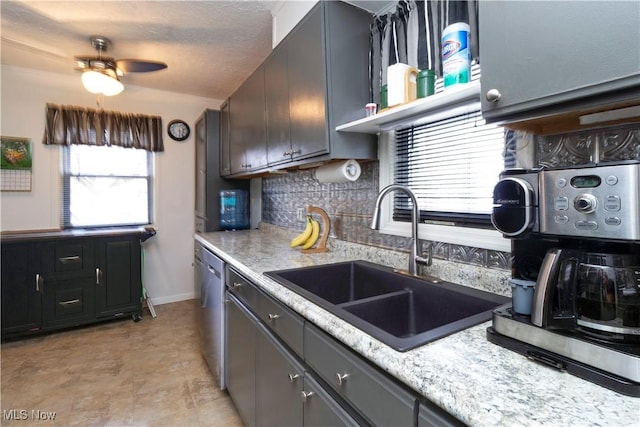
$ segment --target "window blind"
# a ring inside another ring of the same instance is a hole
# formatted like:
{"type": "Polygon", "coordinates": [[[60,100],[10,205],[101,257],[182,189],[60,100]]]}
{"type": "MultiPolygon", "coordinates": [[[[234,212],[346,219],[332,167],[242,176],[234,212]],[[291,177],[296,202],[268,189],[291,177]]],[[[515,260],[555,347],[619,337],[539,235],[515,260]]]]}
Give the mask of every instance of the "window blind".
{"type": "MultiPolygon", "coordinates": [[[[501,127],[485,123],[480,111],[439,121],[396,131],[396,142],[395,183],[410,187],[416,195],[421,215],[420,221],[433,220],[445,221],[459,225],[490,225],[490,215],[492,207],[492,192],[500,172],[504,169],[503,156],[504,132],[501,127]]],[[[411,216],[411,200],[397,191],[394,198],[394,209],[393,218],[397,221],[409,221],[411,216]]]]}
{"type": "Polygon", "coordinates": [[[152,153],[144,150],[111,146],[68,145],[63,148],[63,228],[138,225],[150,224],[152,220],[152,206],[153,182],[152,153]]]}

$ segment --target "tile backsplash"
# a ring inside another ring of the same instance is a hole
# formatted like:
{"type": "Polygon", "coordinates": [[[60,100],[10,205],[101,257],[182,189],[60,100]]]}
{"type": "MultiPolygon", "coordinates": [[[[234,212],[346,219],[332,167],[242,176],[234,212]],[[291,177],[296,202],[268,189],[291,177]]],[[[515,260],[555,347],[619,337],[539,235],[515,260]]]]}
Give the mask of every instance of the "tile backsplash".
{"type": "MultiPolygon", "coordinates": [[[[263,178],[263,200],[262,221],[271,224],[295,230],[303,230],[305,223],[297,218],[297,210],[312,205],[318,206],[326,211],[331,221],[331,229],[330,236],[344,241],[406,252],[410,252],[410,238],[383,234],[369,228],[379,188],[379,163],[375,161],[361,163],[362,173],[358,181],[345,183],[321,183],[316,180],[312,170],[301,170],[263,178]]],[[[484,267],[506,269],[510,269],[510,253],[438,242],[433,242],[433,258],[484,267]]],[[[424,252],[429,242],[422,242],[424,252]]]]}
{"type": "MultiPolygon", "coordinates": [[[[298,218],[298,210],[313,205],[323,208],[331,219],[331,237],[346,241],[408,253],[411,239],[379,233],[369,228],[375,203],[379,190],[379,162],[361,162],[362,173],[358,181],[343,183],[321,183],[316,180],[312,170],[301,170],[267,177],[263,179],[262,199],[262,221],[271,224],[293,230],[303,230],[305,223],[298,218]]],[[[508,131],[505,135],[505,167],[569,167],[592,163],[631,160],[640,160],[640,125],[632,124],[547,136],[536,136],[519,132],[508,131]]],[[[432,241],[434,259],[494,269],[509,270],[512,262],[510,253],[432,241]]],[[[430,242],[423,242],[423,253],[430,242]]]]}
{"type": "Polygon", "coordinates": [[[640,160],[640,124],[625,125],[601,129],[580,131],[567,134],[537,137],[537,162],[539,166],[550,167],[570,167],[594,163],[600,163],[630,160],[640,160]]]}

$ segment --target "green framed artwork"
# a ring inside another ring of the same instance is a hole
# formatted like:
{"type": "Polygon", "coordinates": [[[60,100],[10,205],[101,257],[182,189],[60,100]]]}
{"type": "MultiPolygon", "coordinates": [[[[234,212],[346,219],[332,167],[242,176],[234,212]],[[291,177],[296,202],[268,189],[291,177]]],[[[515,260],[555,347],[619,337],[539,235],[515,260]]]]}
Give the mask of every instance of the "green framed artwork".
{"type": "Polygon", "coordinates": [[[32,143],[30,139],[26,138],[10,137],[0,136],[0,177],[1,191],[31,191],[32,173],[32,143]]]}

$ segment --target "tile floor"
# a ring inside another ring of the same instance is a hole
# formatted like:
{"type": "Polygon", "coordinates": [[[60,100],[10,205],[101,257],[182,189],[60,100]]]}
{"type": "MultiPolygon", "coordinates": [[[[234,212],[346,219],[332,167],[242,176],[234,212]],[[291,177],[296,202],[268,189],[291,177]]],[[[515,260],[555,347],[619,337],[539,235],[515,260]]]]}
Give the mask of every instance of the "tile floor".
{"type": "Polygon", "coordinates": [[[242,422],[227,394],[217,389],[212,376],[201,355],[195,321],[193,300],[156,306],[157,318],[152,318],[146,311],[141,322],[135,323],[130,319],[111,322],[30,338],[2,343],[0,355],[1,370],[1,389],[0,398],[2,413],[0,425],[25,427],[33,425],[44,426],[242,426],[242,422]],[[54,420],[46,419],[51,412],[55,413],[54,420]]]}

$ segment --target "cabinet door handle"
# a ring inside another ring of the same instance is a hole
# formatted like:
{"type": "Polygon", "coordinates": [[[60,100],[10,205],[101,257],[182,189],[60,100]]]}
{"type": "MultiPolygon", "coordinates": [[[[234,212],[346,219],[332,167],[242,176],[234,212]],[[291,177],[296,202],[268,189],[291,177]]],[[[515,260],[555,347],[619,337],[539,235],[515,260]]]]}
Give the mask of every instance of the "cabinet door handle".
{"type": "Polygon", "coordinates": [[[233,282],[232,285],[233,288],[236,289],[237,289],[243,286],[243,283],[237,282],[233,282]]]}
{"type": "Polygon", "coordinates": [[[291,373],[287,375],[289,376],[288,377],[290,382],[293,383],[300,377],[300,375],[296,373],[291,373]]]}
{"type": "Polygon", "coordinates": [[[286,157],[291,155],[292,153],[292,151],[288,150],[283,152],[283,157],[286,157]]]}
{"type": "Polygon", "coordinates": [[[100,268],[96,268],[95,272],[96,280],[96,285],[100,285],[102,284],[100,279],[102,274],[100,268]]]}
{"type": "Polygon", "coordinates": [[[485,96],[487,101],[494,103],[498,102],[501,98],[501,94],[498,89],[491,89],[489,90],[488,90],[485,96]]]}
{"type": "Polygon", "coordinates": [[[59,305],[64,306],[66,306],[78,303],[81,301],[78,299],[74,299],[72,300],[71,300],[59,302],[59,305]]]}
{"type": "Polygon", "coordinates": [[[349,374],[344,374],[336,373],[336,379],[339,386],[342,386],[346,381],[349,376],[349,374]]]}
{"type": "Polygon", "coordinates": [[[269,321],[274,321],[279,318],[282,317],[278,314],[273,314],[269,313],[268,316],[269,321]]]}
{"type": "Polygon", "coordinates": [[[61,263],[65,264],[78,262],[80,260],[80,256],[69,256],[65,257],[59,257],[58,259],[61,263]]]}
{"type": "Polygon", "coordinates": [[[299,150],[291,150],[290,153],[292,156],[295,155],[301,154],[301,150],[297,149],[299,150]]]}
{"type": "Polygon", "coordinates": [[[314,395],[315,395],[315,393],[310,391],[311,392],[307,392],[303,391],[301,393],[302,401],[305,402],[314,395]]]}
{"type": "Polygon", "coordinates": [[[43,277],[39,274],[36,274],[35,276],[35,280],[36,292],[40,292],[40,285],[41,285],[43,281],[43,277]]]}

